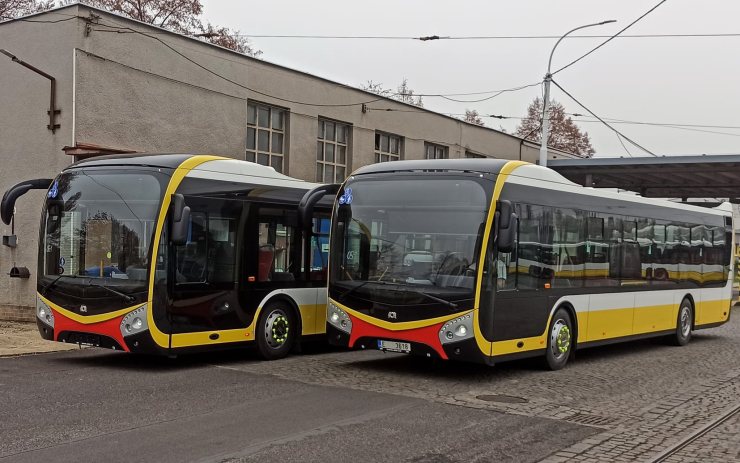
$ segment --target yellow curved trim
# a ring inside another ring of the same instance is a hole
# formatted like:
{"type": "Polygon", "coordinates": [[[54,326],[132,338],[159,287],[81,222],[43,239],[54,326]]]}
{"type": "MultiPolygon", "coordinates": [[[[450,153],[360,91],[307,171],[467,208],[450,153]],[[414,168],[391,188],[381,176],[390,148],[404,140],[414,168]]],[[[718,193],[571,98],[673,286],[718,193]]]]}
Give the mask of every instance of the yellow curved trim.
{"type": "Polygon", "coordinates": [[[54,310],[58,312],[65,317],[82,324],[93,324],[109,320],[125,314],[146,304],[139,304],[112,312],[97,315],[83,316],[63,308],[44,297],[39,293],[36,295],[45,303],[54,310]]]}
{"type": "Polygon", "coordinates": [[[367,323],[392,331],[398,331],[422,328],[449,321],[470,312],[470,309],[464,310],[451,315],[415,321],[401,322],[395,323],[389,322],[372,317],[352,309],[329,298],[329,301],[349,314],[367,323]]]}
{"type": "MultiPolygon", "coordinates": [[[[175,169],[164,194],[157,222],[157,226],[154,239],[152,243],[152,255],[150,271],[149,292],[150,301],[147,317],[151,335],[156,344],[164,348],[169,348],[169,335],[163,332],[157,327],[153,317],[153,305],[154,275],[155,275],[159,246],[167,213],[171,202],[171,197],[175,192],[182,181],[189,172],[195,168],[207,162],[217,160],[227,160],[228,158],[219,156],[203,155],[198,155],[187,159],[175,169]]],[[[186,333],[178,335],[173,335],[173,348],[175,345],[175,337],[185,336],[184,342],[183,346],[190,345],[188,342],[192,342],[186,333]]],[[[214,332],[205,332],[206,339],[214,332]]],[[[226,332],[235,330],[226,330],[226,332]]],[[[227,337],[231,337],[230,333],[227,337]]]]}
{"type": "Polygon", "coordinates": [[[476,282],[476,286],[474,308],[474,331],[476,342],[480,350],[486,355],[492,356],[492,343],[483,337],[478,321],[482,283],[482,279],[486,253],[493,222],[494,215],[496,210],[496,203],[500,197],[501,191],[508,176],[517,168],[528,163],[523,161],[510,161],[505,164],[500,171],[497,177],[490,205],[483,236],[478,267],[478,274],[476,282]]]}
{"type": "MultiPolygon", "coordinates": [[[[538,336],[492,342],[492,349],[491,356],[495,357],[503,355],[547,348],[547,338],[548,330],[554,314],[554,307],[550,313],[543,334],[538,336]],[[519,342],[523,343],[521,347],[517,347],[519,342]]],[[[581,342],[582,332],[580,325],[579,325],[577,342],[581,342]]],[[[579,324],[578,314],[576,314],[577,319],[574,323],[579,324]]]]}

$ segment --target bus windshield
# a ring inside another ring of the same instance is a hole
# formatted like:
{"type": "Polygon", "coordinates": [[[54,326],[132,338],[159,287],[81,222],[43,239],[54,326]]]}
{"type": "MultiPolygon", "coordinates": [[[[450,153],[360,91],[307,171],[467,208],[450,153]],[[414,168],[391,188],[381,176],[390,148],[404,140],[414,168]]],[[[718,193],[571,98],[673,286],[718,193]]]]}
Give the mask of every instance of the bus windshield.
{"type": "Polygon", "coordinates": [[[162,197],[162,182],[165,175],[150,170],[96,169],[76,169],[61,174],[53,183],[48,193],[44,216],[40,270],[44,291],[50,290],[52,286],[64,287],[69,285],[91,287],[89,296],[106,297],[126,296],[146,291],[153,235],[162,197]]]}
{"type": "Polygon", "coordinates": [[[347,296],[394,305],[438,305],[445,302],[450,306],[473,297],[477,267],[477,257],[489,202],[486,191],[491,188],[490,181],[479,176],[460,173],[418,176],[401,174],[388,178],[357,177],[346,183],[335,206],[331,250],[330,296],[341,302],[347,296]]]}

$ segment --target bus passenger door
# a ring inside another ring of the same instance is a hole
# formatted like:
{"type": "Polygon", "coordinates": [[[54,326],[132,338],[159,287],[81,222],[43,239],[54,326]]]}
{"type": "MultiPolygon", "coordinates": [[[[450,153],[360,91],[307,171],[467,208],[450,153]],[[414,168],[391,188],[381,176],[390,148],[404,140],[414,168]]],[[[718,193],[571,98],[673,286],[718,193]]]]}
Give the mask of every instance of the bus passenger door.
{"type": "MultiPolygon", "coordinates": [[[[313,332],[317,334],[325,332],[326,328],[327,281],[328,271],[329,237],[330,223],[330,217],[328,212],[315,215],[312,221],[311,235],[306,237],[310,242],[308,258],[304,259],[307,263],[307,275],[306,280],[309,287],[314,288],[315,293],[315,323],[313,332]]],[[[304,332],[308,331],[304,327],[304,332]]]]}
{"type": "Polygon", "coordinates": [[[302,334],[311,334],[315,332],[316,320],[317,292],[306,279],[301,236],[298,227],[298,215],[295,207],[279,205],[266,204],[253,207],[249,228],[254,239],[250,239],[248,246],[244,290],[242,296],[244,303],[248,305],[250,313],[255,314],[259,305],[268,297],[268,302],[279,293],[291,299],[298,308],[302,326],[302,334]]]}
{"type": "Polygon", "coordinates": [[[190,196],[185,196],[185,202],[191,209],[190,223],[187,242],[183,245],[175,247],[171,263],[173,267],[172,301],[169,310],[173,333],[181,333],[227,329],[245,326],[236,288],[236,274],[238,270],[239,230],[242,226],[242,201],[190,196]]]}

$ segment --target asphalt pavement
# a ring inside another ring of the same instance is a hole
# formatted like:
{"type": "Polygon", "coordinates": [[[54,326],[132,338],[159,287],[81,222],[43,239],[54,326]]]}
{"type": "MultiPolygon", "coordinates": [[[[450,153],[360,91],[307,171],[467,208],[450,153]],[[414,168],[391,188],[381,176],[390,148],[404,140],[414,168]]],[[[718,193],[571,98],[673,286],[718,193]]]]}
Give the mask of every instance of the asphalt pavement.
{"type": "Polygon", "coordinates": [[[136,461],[181,462],[185,461],[380,462],[536,461],[598,432],[595,428],[567,422],[449,404],[393,393],[393,384],[387,384],[389,393],[366,391],[357,388],[301,382],[270,374],[270,365],[309,359],[329,359],[358,353],[322,351],[277,362],[259,362],[248,350],[174,359],[142,357],[96,349],[0,358],[0,462],[49,462],[136,461]],[[244,371],[244,366],[260,367],[261,372],[244,371]]]}

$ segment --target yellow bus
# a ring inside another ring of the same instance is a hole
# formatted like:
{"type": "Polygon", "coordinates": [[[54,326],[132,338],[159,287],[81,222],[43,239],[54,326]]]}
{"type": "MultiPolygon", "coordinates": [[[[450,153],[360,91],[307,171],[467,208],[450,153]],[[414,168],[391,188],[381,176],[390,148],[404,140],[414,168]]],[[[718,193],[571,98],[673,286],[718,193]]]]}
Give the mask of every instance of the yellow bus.
{"type": "Polygon", "coordinates": [[[508,359],[542,356],[551,369],[563,368],[575,349],[645,337],[666,336],[681,346],[690,340],[693,330],[718,326],[729,319],[733,273],[733,233],[730,204],[711,209],[581,187],[549,169],[517,161],[464,159],[389,162],[360,168],[343,184],[333,210],[332,223],[327,331],[331,343],[352,348],[377,349],[491,364],[508,359]]]}
{"type": "Polygon", "coordinates": [[[1,211],[4,222],[10,222],[16,199],[31,188],[47,189],[42,215],[39,243],[37,321],[41,335],[48,340],[92,345],[130,352],[171,354],[255,343],[264,359],[285,357],[300,340],[314,335],[323,339],[325,327],[329,221],[332,201],[338,186],[312,184],[277,173],[274,169],[253,163],[211,156],[174,154],[100,157],[76,163],[53,179],[22,182],[4,195],[1,211]]]}

